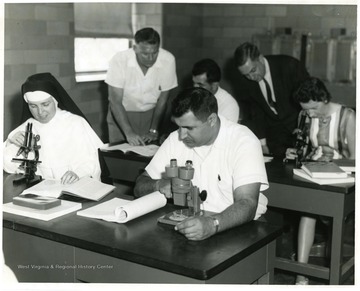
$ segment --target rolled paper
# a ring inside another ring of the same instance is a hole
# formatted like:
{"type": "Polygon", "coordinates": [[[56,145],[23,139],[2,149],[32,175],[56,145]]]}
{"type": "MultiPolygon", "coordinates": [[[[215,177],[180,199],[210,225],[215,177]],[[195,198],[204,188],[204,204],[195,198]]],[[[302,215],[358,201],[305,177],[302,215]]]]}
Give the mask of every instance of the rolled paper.
{"type": "Polygon", "coordinates": [[[136,199],[120,207],[116,207],[114,212],[117,222],[122,223],[129,221],[158,209],[166,205],[167,201],[166,197],[158,191],[152,193],[136,199]]]}

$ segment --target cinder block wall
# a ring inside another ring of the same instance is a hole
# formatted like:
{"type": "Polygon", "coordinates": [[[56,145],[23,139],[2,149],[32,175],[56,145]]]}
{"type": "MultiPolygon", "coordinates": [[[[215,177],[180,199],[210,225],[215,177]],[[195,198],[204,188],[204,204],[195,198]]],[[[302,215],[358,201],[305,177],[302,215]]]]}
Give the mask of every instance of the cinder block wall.
{"type": "Polygon", "coordinates": [[[21,86],[28,76],[36,73],[49,71],[53,73],[67,90],[71,88],[74,84],[73,53],[74,55],[73,42],[73,36],[70,31],[73,31],[73,11],[72,4],[5,4],[5,13],[4,76],[4,134],[6,137],[10,130],[19,124],[20,116],[22,111],[21,102],[21,86]]]}
{"type": "MultiPolygon", "coordinates": [[[[52,4],[46,3],[18,4],[6,3],[4,11],[5,20],[4,83],[4,140],[12,129],[19,125],[22,106],[21,86],[29,75],[42,72],[51,72],[64,87],[85,115],[96,132],[104,142],[108,142],[106,121],[107,105],[107,85],[103,82],[96,82],[76,83],[74,68],[74,16],[72,3],[62,3],[52,4]]],[[[162,32],[162,4],[158,3],[144,4],[137,4],[136,18],[139,22],[139,28],[146,26],[152,26],[162,32]]]]}
{"type": "Polygon", "coordinates": [[[203,6],[198,4],[174,4],[163,4],[163,29],[164,47],[176,56],[177,72],[180,85],[185,86],[189,84],[189,77],[191,77],[191,69],[194,63],[203,56],[203,44],[203,6]]]}
{"type": "MultiPolygon", "coordinates": [[[[159,30],[162,35],[163,46],[175,55],[177,62],[177,70],[180,86],[188,85],[192,64],[202,57],[213,57],[223,69],[223,87],[233,93],[234,76],[236,75],[231,64],[231,59],[236,46],[246,40],[250,40],[253,34],[273,31],[277,27],[292,27],[294,31],[302,33],[310,32],[315,35],[328,35],[331,28],[346,28],[348,35],[355,35],[357,11],[354,5],[339,6],[335,5],[284,5],[222,4],[162,3],[140,3],[135,17],[139,22],[139,27],[152,26],[159,30]]],[[[5,10],[4,122],[4,138],[18,124],[21,111],[21,102],[20,89],[27,76],[36,73],[48,71],[55,75],[87,117],[94,129],[104,142],[108,142],[105,118],[107,110],[107,88],[104,82],[92,82],[76,84],[74,76],[74,47],[73,43],[74,33],[73,7],[71,3],[46,4],[46,3],[19,4],[5,3],[5,10]]],[[[329,85],[336,98],[347,98],[345,104],[355,105],[355,87],[344,84],[340,87],[336,85],[329,85]],[[338,97],[340,91],[342,96],[338,97]]]]}
{"type": "MultiPolygon", "coordinates": [[[[217,61],[223,72],[222,86],[236,97],[236,80],[238,72],[233,66],[232,60],[233,54],[237,46],[246,41],[251,41],[253,34],[259,34],[274,33],[276,28],[291,27],[294,33],[318,35],[330,35],[331,28],[346,28],[347,36],[356,36],[357,10],[355,5],[283,5],[257,4],[181,4],[165,3],[163,8],[164,14],[164,35],[167,47],[177,58],[179,80],[186,80],[186,75],[190,73],[193,63],[197,60],[204,57],[210,57],[217,61]],[[190,27],[191,21],[198,21],[190,27]]],[[[350,106],[355,106],[356,96],[355,86],[346,84],[327,84],[336,101],[345,103],[350,106]],[[338,92],[345,92],[339,96],[338,92]]]]}
{"type": "MultiPolygon", "coordinates": [[[[222,68],[224,74],[222,86],[236,96],[236,78],[237,71],[232,66],[232,58],[235,48],[242,43],[246,41],[251,41],[254,34],[258,34],[275,33],[276,28],[291,27],[294,34],[310,34],[314,36],[330,36],[331,29],[336,28],[345,28],[347,36],[356,36],[357,18],[357,7],[353,5],[266,5],[262,4],[258,5],[252,4],[215,4],[211,5],[203,5],[203,55],[207,55],[212,54],[222,68]]],[[[340,84],[328,83],[328,88],[332,94],[335,101],[340,102],[352,107],[356,107],[356,89],[354,84],[340,84]],[[338,93],[343,91],[343,95],[338,93]]]]}

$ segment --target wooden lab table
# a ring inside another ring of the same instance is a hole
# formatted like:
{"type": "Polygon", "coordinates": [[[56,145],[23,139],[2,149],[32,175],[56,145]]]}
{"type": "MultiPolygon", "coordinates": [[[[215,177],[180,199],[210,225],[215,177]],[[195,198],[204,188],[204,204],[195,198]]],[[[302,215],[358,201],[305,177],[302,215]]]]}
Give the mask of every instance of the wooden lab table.
{"type": "Polygon", "coordinates": [[[279,269],[311,276],[328,280],[330,285],[337,285],[342,283],[354,271],[354,256],[346,260],[343,255],[344,237],[344,230],[345,220],[347,216],[355,211],[355,183],[340,184],[332,185],[320,185],[306,181],[293,175],[294,164],[285,164],[281,161],[275,160],[266,164],[267,173],[270,184],[269,189],[264,192],[269,201],[267,206],[304,213],[330,217],[332,220],[332,234],[331,239],[330,262],[329,268],[311,264],[306,264],[279,257],[276,260],[275,267],[279,269]]]}
{"type": "MultiPolygon", "coordinates": [[[[47,222],[10,214],[3,212],[3,249],[6,263],[15,273],[21,282],[80,282],[103,283],[223,283],[234,284],[273,283],[276,240],[282,232],[282,227],[264,222],[254,221],[221,233],[202,241],[189,241],[170,226],[157,223],[157,218],[177,208],[167,203],[166,206],[125,224],[119,224],[78,216],[74,212],[47,222]]],[[[4,203],[8,202],[25,188],[24,186],[13,186],[14,175],[4,175],[4,203]]],[[[100,202],[115,197],[123,197],[119,187],[100,202]]],[[[97,203],[83,200],[83,209],[97,203]]]]}

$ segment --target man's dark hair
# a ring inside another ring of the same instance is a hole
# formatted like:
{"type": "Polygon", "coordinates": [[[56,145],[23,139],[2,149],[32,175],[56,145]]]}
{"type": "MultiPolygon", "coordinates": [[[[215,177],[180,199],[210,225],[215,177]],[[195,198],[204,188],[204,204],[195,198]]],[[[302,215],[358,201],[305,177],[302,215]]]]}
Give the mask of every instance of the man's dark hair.
{"type": "Polygon", "coordinates": [[[172,110],[171,112],[173,117],[178,118],[190,111],[195,115],[195,117],[204,122],[206,121],[209,116],[213,113],[217,114],[218,110],[217,100],[213,94],[209,91],[203,88],[198,87],[194,88],[189,88],[182,91],[175,97],[172,103],[172,110]]]}
{"type": "Polygon", "coordinates": [[[221,72],[220,68],[216,62],[214,60],[207,58],[208,59],[203,59],[194,64],[192,71],[192,75],[195,76],[201,75],[205,73],[206,73],[208,83],[220,82],[221,78],[221,72]]]}
{"type": "Polygon", "coordinates": [[[327,89],[324,83],[319,79],[315,77],[309,77],[304,81],[300,84],[299,88],[294,92],[293,96],[296,102],[306,103],[310,101],[311,100],[318,102],[326,102],[330,101],[331,97],[331,95],[327,89]]]}
{"type": "Polygon", "coordinates": [[[153,45],[160,44],[160,37],[158,32],[152,28],[148,27],[147,27],[137,31],[135,35],[135,41],[137,44],[141,42],[144,42],[153,45]]]}
{"type": "Polygon", "coordinates": [[[249,58],[253,61],[258,59],[260,55],[260,52],[257,46],[249,42],[246,42],[242,44],[235,50],[234,56],[234,60],[238,67],[244,65],[249,58]]]}

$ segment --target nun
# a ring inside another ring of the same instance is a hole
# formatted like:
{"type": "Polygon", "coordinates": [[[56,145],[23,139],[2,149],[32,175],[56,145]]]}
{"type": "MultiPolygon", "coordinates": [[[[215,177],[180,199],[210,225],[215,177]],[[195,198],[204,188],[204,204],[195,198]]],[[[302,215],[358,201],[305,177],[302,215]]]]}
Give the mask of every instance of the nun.
{"type": "Polygon", "coordinates": [[[37,165],[36,174],[41,176],[45,179],[53,179],[60,180],[65,184],[76,182],[81,178],[87,176],[99,180],[101,172],[98,156],[98,148],[102,147],[103,143],[94,131],[80,110],[58,81],[49,73],[42,73],[29,76],[22,86],[22,95],[24,104],[21,124],[9,134],[3,145],[3,159],[4,171],[8,173],[22,173],[18,163],[12,161],[24,143],[25,132],[28,123],[32,123],[32,131],[34,135],[39,135],[40,139],[36,143],[40,146],[39,153],[39,160],[42,162],[37,165]]]}

